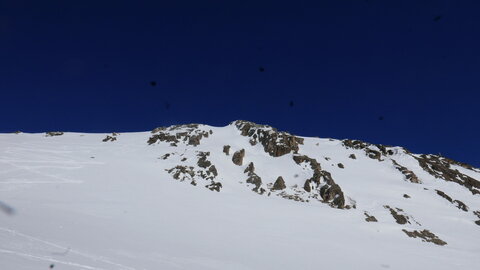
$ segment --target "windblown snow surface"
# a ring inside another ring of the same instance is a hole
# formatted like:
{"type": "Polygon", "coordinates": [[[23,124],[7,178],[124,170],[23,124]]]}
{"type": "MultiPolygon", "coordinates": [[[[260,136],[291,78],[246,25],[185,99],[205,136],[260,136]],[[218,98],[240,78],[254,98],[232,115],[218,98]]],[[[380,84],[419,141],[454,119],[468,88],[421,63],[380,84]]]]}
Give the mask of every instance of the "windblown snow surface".
{"type": "MultiPolygon", "coordinates": [[[[475,223],[480,217],[480,195],[471,187],[436,177],[420,166],[416,156],[398,147],[391,147],[392,152],[377,159],[369,156],[365,149],[348,147],[340,140],[301,137],[298,149],[275,157],[268,153],[260,142],[254,143],[233,123],[225,127],[196,126],[192,129],[182,126],[164,130],[170,134],[204,132],[209,135],[201,137],[198,144],[182,140],[185,134],[177,136],[180,142],[162,141],[147,143],[154,133],[150,132],[107,134],[64,133],[51,136],[44,134],[0,134],[0,205],[4,211],[0,211],[0,270],[58,269],[122,270],[159,269],[452,269],[480,269],[480,226],[475,223]],[[324,178],[309,192],[305,191],[304,184],[314,173],[308,162],[296,163],[293,156],[305,155],[319,163],[323,171],[328,171],[344,195],[344,203],[336,204],[318,195],[321,187],[325,186],[324,178]],[[442,245],[418,237],[409,237],[406,232],[429,230],[442,245]],[[252,161],[256,175],[262,179],[260,185],[245,182],[250,175],[245,170],[252,161]],[[420,183],[410,182],[392,161],[416,174],[420,183]],[[241,165],[234,164],[231,157],[242,148],[245,153],[241,165]],[[273,190],[272,185],[281,175],[287,187],[283,190],[273,190]],[[464,204],[466,210],[438,194],[437,190],[464,204]],[[213,164],[218,175],[201,176],[213,164]],[[176,166],[184,166],[188,172],[174,176],[176,166]],[[198,162],[202,153],[210,163],[201,167],[198,162]],[[406,219],[404,224],[398,223],[391,210],[406,219]],[[222,183],[217,190],[207,187],[212,183],[222,183]],[[366,222],[367,216],[374,216],[377,222],[366,222]],[[230,145],[228,155],[223,151],[225,145],[230,145]],[[109,136],[116,139],[104,141],[109,136]]],[[[452,164],[451,169],[479,182],[480,170],[452,164]]],[[[269,133],[269,127],[260,127],[269,133]]]]}

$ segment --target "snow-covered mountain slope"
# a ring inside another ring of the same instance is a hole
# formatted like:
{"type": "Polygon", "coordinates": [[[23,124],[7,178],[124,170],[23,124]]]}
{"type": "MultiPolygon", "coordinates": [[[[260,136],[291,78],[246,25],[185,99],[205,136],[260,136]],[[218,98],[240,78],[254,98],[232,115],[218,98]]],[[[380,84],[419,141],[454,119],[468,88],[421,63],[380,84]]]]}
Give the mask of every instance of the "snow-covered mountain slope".
{"type": "Polygon", "coordinates": [[[145,269],[438,269],[478,269],[480,262],[480,170],[439,156],[413,154],[403,148],[369,144],[358,141],[299,137],[278,131],[271,127],[244,121],[236,121],[225,127],[214,127],[203,125],[183,125],[156,129],[151,132],[112,134],[50,133],[44,134],[0,134],[0,210],[0,269],[118,269],[122,270],[145,269]]]}

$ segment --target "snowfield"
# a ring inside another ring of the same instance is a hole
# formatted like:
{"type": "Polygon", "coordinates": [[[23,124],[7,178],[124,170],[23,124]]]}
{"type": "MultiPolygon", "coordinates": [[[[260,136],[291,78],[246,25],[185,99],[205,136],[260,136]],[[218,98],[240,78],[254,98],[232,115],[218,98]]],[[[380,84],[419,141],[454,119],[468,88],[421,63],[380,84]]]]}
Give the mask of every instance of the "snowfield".
{"type": "MultiPolygon", "coordinates": [[[[44,134],[0,134],[0,210],[0,270],[60,269],[122,270],[159,269],[267,269],[478,269],[480,262],[480,226],[475,223],[480,217],[480,195],[475,188],[436,177],[421,166],[415,155],[393,146],[391,153],[377,158],[370,157],[368,150],[348,147],[340,140],[299,137],[298,150],[275,157],[266,152],[260,140],[253,146],[252,137],[244,136],[236,125],[232,124],[225,127],[200,126],[193,128],[182,126],[164,132],[174,135],[178,133],[201,134],[198,144],[180,139],[178,143],[160,140],[148,145],[152,132],[109,134],[66,133],[52,136],[44,134]],[[320,195],[320,189],[328,184],[325,179],[312,183],[310,192],[305,191],[304,183],[316,173],[307,162],[295,163],[293,156],[305,155],[317,161],[323,170],[329,173],[342,192],[327,200],[320,195]],[[447,244],[442,245],[419,237],[409,237],[406,232],[427,230],[447,244]],[[413,183],[395,166],[392,160],[413,173],[422,183],[413,183]],[[251,173],[245,171],[251,161],[255,166],[254,174],[262,179],[260,184],[246,182],[251,173]],[[273,190],[272,185],[281,175],[287,187],[283,190],[273,190]],[[231,158],[243,148],[245,153],[241,165],[235,165],[231,158]],[[202,167],[199,162],[203,154],[208,164],[202,167]],[[374,216],[377,222],[366,222],[367,215],[374,216]],[[186,171],[175,179],[174,173],[182,170],[186,171]],[[228,155],[223,151],[226,144],[230,146],[228,155]],[[452,202],[436,191],[446,193],[452,202]],[[102,141],[110,136],[116,140],[102,141]],[[337,203],[342,195],[345,202],[337,203]],[[468,209],[461,209],[461,201],[468,209]]],[[[480,170],[453,164],[448,168],[459,173],[456,178],[480,182],[480,170]]],[[[433,170],[439,169],[428,165],[433,170]]]]}

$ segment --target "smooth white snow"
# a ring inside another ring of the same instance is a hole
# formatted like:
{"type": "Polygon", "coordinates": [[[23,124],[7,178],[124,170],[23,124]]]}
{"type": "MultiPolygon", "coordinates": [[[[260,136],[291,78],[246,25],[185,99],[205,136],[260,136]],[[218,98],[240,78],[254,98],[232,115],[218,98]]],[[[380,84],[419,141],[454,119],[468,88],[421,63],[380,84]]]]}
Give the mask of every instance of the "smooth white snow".
{"type": "MultiPolygon", "coordinates": [[[[117,269],[121,270],[148,269],[441,269],[476,269],[480,263],[480,227],[473,222],[477,219],[471,211],[480,210],[480,198],[458,184],[434,178],[423,171],[412,157],[399,153],[394,157],[397,162],[415,172],[424,184],[415,184],[405,181],[402,174],[389,162],[381,162],[368,158],[363,151],[344,148],[338,140],[306,138],[299,152],[317,159],[323,169],[329,171],[346,196],[356,201],[357,208],[348,210],[333,209],[326,204],[316,201],[305,203],[254,193],[251,185],[244,184],[247,176],[243,171],[250,161],[255,163],[256,171],[265,184],[274,182],[281,175],[289,187],[296,184],[301,188],[305,179],[313,173],[295,164],[290,154],[277,158],[270,157],[260,144],[251,147],[247,137],[242,137],[234,126],[219,128],[206,126],[214,132],[197,147],[181,145],[175,148],[164,144],[147,145],[150,132],[119,134],[116,142],[101,142],[106,134],[66,133],[62,136],[47,137],[43,134],[0,134],[0,200],[15,209],[15,215],[0,214],[0,270],[47,269],[54,263],[54,269],[117,269]],[[196,186],[176,180],[164,170],[178,165],[181,158],[187,157],[185,164],[195,165],[196,151],[210,151],[209,159],[217,168],[223,187],[220,192],[210,191],[202,183],[196,186]],[[414,230],[428,229],[449,244],[442,247],[409,237],[401,229],[414,230]],[[420,224],[398,225],[384,205],[401,208],[420,224]],[[435,189],[442,190],[452,197],[465,203],[470,209],[465,213],[435,193],[435,189]],[[231,162],[232,153],[242,148],[246,150],[243,166],[237,166],[231,162]],[[377,218],[379,223],[365,222],[365,211],[377,218]],[[231,145],[230,157],[221,152],[225,144],[231,145]],[[174,155],[165,160],[159,158],[174,151],[174,155]],[[347,158],[353,152],[358,159],[347,158]],[[346,168],[338,168],[337,163],[342,163],[346,168]],[[408,194],[412,198],[406,199],[402,194],[408,194]]],[[[480,180],[480,173],[468,170],[468,175],[480,180]]]]}

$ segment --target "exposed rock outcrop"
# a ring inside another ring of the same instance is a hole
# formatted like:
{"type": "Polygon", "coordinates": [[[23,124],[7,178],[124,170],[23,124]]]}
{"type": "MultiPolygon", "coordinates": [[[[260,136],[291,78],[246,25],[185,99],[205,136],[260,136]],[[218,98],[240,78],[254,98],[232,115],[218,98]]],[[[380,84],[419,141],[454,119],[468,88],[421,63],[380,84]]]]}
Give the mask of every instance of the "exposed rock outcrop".
{"type": "Polygon", "coordinates": [[[402,166],[392,159],[392,162],[395,168],[399,171],[404,175],[406,180],[413,183],[421,183],[420,179],[417,177],[415,173],[403,166],[402,166]]]}
{"type": "Polygon", "coordinates": [[[262,194],[265,192],[265,189],[261,188],[262,183],[262,179],[257,174],[253,173],[251,173],[247,179],[246,181],[247,183],[255,185],[255,186],[252,190],[257,193],[262,194]]]}
{"type": "Polygon", "coordinates": [[[295,155],[294,154],[293,159],[297,164],[308,163],[313,171],[313,176],[309,179],[307,179],[307,182],[312,182],[316,184],[316,185],[320,185],[323,172],[320,165],[317,161],[318,160],[309,157],[305,155],[295,155]]]}
{"type": "MultiPolygon", "coordinates": [[[[280,175],[275,182],[262,183],[262,179],[255,171],[263,173],[263,168],[258,168],[251,162],[245,167],[245,162],[246,149],[232,148],[223,141],[223,153],[228,156],[223,158],[231,158],[232,162],[241,168],[246,175],[246,183],[253,186],[253,191],[262,194],[268,189],[272,194],[300,201],[318,200],[336,208],[353,208],[352,199],[345,196],[342,189],[334,180],[331,173],[321,167],[317,160],[306,155],[299,154],[300,148],[304,140],[286,132],[280,132],[271,126],[261,125],[246,121],[236,121],[232,124],[249,142],[257,150],[261,148],[272,157],[279,157],[291,153],[293,161],[309,173],[311,168],[313,174],[309,177],[303,178],[303,182],[288,186],[280,175]]],[[[466,164],[459,163],[445,158],[429,155],[414,155],[403,148],[368,143],[356,140],[343,140],[342,145],[348,149],[354,149],[362,151],[351,150],[344,155],[355,160],[360,153],[364,152],[365,156],[380,161],[388,161],[383,163],[387,166],[392,166],[388,160],[392,162],[393,166],[404,176],[406,181],[414,183],[421,183],[421,181],[413,171],[416,166],[411,169],[399,164],[392,156],[411,156],[416,159],[424,170],[436,177],[459,183],[470,189],[473,194],[480,194],[480,182],[460,172],[461,168],[477,170],[466,164]]],[[[201,184],[220,190],[222,183],[215,181],[218,173],[216,168],[209,159],[210,152],[197,152],[198,159],[186,162],[185,153],[173,152],[162,157],[172,162],[178,159],[178,164],[191,166],[177,166],[167,170],[174,178],[182,181],[188,179],[195,185],[205,180],[210,182],[201,184]]],[[[155,128],[147,143],[151,144],[164,142],[174,146],[181,144],[194,147],[200,145],[202,139],[209,137],[213,132],[205,126],[195,124],[155,128]]],[[[386,206],[398,224],[407,224],[414,221],[413,217],[402,214],[402,209],[386,206]]],[[[322,153],[318,156],[323,163],[323,158],[332,166],[344,169],[345,165],[324,155],[328,153],[322,153]]],[[[446,193],[443,197],[464,211],[468,211],[468,207],[460,201],[450,198],[446,193]]],[[[116,133],[108,136],[103,141],[116,141],[116,133]]],[[[294,178],[298,178],[301,174],[294,172],[294,178]]],[[[334,173],[341,173],[335,169],[334,173]]],[[[410,198],[407,194],[403,198],[410,198]]],[[[266,174],[259,175],[271,177],[266,174]]],[[[204,145],[197,149],[203,149],[204,145]]]]}
{"type": "MultiPolygon", "coordinates": [[[[197,154],[198,159],[196,165],[199,167],[178,165],[170,169],[166,169],[167,172],[172,175],[174,179],[182,181],[188,180],[192,185],[197,186],[198,181],[209,181],[209,184],[205,186],[211,190],[221,191],[220,190],[222,187],[221,183],[213,180],[218,176],[218,172],[215,166],[208,159],[210,152],[206,152],[198,151],[197,154]]],[[[165,159],[173,155],[173,153],[168,153],[161,157],[165,159]]],[[[186,161],[183,158],[182,161],[186,161]]]]}
{"type": "Polygon", "coordinates": [[[225,153],[228,157],[230,149],[230,145],[227,145],[223,146],[223,153],[225,153]]]}
{"type": "Polygon", "coordinates": [[[193,178],[195,174],[194,167],[190,166],[191,167],[178,165],[174,167],[166,170],[170,175],[171,173],[174,179],[182,181],[187,180],[193,180],[193,178]]]}
{"type": "Polygon", "coordinates": [[[232,123],[241,131],[241,135],[249,137],[250,139],[249,141],[251,145],[255,145],[259,142],[263,145],[264,151],[268,153],[274,157],[278,157],[292,152],[297,153],[299,148],[298,147],[299,144],[303,144],[303,139],[292,135],[288,133],[284,132],[280,132],[276,129],[272,127],[265,125],[261,125],[246,121],[239,120],[232,123]]]}
{"type": "Polygon", "coordinates": [[[370,215],[366,212],[364,212],[365,217],[366,215],[365,221],[370,222],[378,222],[378,220],[372,215],[370,215]]]}
{"type": "Polygon", "coordinates": [[[210,152],[199,152],[198,155],[199,158],[197,162],[197,165],[202,168],[206,168],[212,165],[210,161],[206,158],[210,155],[210,152]]]}
{"type": "Polygon", "coordinates": [[[246,150],[242,149],[238,151],[237,151],[233,154],[232,161],[235,165],[241,166],[243,163],[243,159],[245,155],[245,151],[246,150]]]}
{"type": "MultiPolygon", "coordinates": [[[[320,189],[320,195],[324,201],[329,202],[331,206],[334,206],[341,209],[345,208],[345,200],[344,195],[339,185],[338,185],[334,183],[330,185],[324,184],[320,189]]],[[[331,178],[330,173],[327,172],[329,177],[331,178]]]]}
{"type": "Polygon", "coordinates": [[[311,180],[306,180],[303,187],[306,192],[311,192],[312,190],[312,184],[311,180]]]}
{"type": "MultiPolygon", "coordinates": [[[[372,144],[365,142],[357,140],[352,140],[346,139],[342,140],[342,144],[345,148],[349,149],[353,149],[364,150],[366,155],[371,159],[375,159],[379,161],[383,161],[382,156],[387,157],[393,155],[397,152],[399,148],[378,144],[372,144]]],[[[405,153],[409,153],[409,151],[403,148],[400,149],[405,153]]],[[[351,154],[349,158],[355,159],[351,154]]]]}
{"type": "Polygon", "coordinates": [[[480,194],[480,181],[473,178],[460,172],[456,169],[452,169],[451,165],[457,165],[464,167],[464,168],[469,166],[465,165],[459,165],[461,163],[453,162],[452,160],[442,157],[434,155],[419,155],[421,156],[412,155],[418,162],[421,167],[428,173],[437,178],[442,179],[448,181],[454,182],[463,186],[470,190],[474,194],[480,194]]]}
{"type": "Polygon", "coordinates": [[[179,125],[168,127],[161,127],[157,128],[152,131],[153,134],[146,143],[151,144],[149,145],[159,142],[165,142],[170,143],[171,146],[177,146],[178,143],[182,142],[188,145],[198,146],[203,138],[208,138],[212,133],[210,129],[209,131],[200,129],[198,124],[189,124],[187,125],[179,125]]]}
{"type": "Polygon", "coordinates": [[[422,241],[426,242],[430,242],[436,244],[436,245],[440,245],[442,246],[447,244],[448,243],[444,241],[439,238],[433,233],[428,230],[417,231],[417,230],[412,231],[408,231],[404,229],[401,230],[410,237],[413,238],[418,238],[422,239],[422,241]]]}
{"type": "Polygon", "coordinates": [[[304,199],[298,194],[289,194],[284,191],[280,193],[279,196],[286,199],[293,200],[299,202],[307,202],[309,201],[304,199]]]}
{"type": "Polygon", "coordinates": [[[244,173],[247,173],[247,175],[250,175],[254,173],[255,169],[254,163],[252,162],[250,162],[246,169],[245,168],[244,173]]]}
{"type": "Polygon", "coordinates": [[[311,192],[316,189],[324,202],[329,203],[332,207],[344,209],[345,207],[345,198],[340,186],[337,185],[329,172],[322,170],[320,164],[316,160],[305,155],[294,155],[293,158],[296,163],[301,164],[305,162],[310,164],[310,166],[313,171],[313,176],[305,181],[304,187],[303,187],[306,192],[311,192]]]}
{"type": "Polygon", "coordinates": [[[283,178],[280,175],[275,182],[272,188],[272,190],[282,190],[286,188],[285,182],[283,178]]]}
{"type": "MultiPolygon", "coordinates": [[[[246,179],[246,183],[255,185],[254,186],[253,191],[259,193],[259,194],[263,194],[266,190],[260,186],[262,186],[262,181],[261,177],[256,174],[255,171],[255,167],[253,162],[250,162],[246,169],[245,168],[244,173],[248,175],[248,178],[246,179]]],[[[236,152],[234,155],[235,156],[236,152]]]]}
{"type": "Polygon", "coordinates": [[[56,131],[52,131],[50,132],[46,132],[46,137],[60,136],[64,134],[64,132],[56,131]]]}
{"type": "Polygon", "coordinates": [[[209,180],[213,180],[218,174],[216,167],[206,158],[210,155],[210,152],[203,152],[199,151],[197,155],[200,158],[197,160],[197,164],[201,169],[197,171],[197,175],[203,179],[209,180]]]}
{"type": "Polygon", "coordinates": [[[108,135],[101,141],[105,142],[109,142],[108,141],[112,142],[117,140],[117,136],[118,134],[114,132],[115,133],[110,134],[112,135],[108,135]]]}
{"type": "Polygon", "coordinates": [[[215,191],[219,192],[222,187],[222,184],[220,182],[216,182],[212,181],[210,184],[205,186],[207,188],[213,191],[215,191]]]}
{"type": "Polygon", "coordinates": [[[480,215],[480,210],[478,211],[473,211],[474,215],[476,215],[479,219],[479,220],[475,221],[475,225],[476,224],[480,226],[480,215]]]}
{"type": "Polygon", "coordinates": [[[399,208],[395,208],[395,209],[387,205],[384,205],[384,208],[388,209],[398,224],[407,224],[407,223],[411,224],[410,221],[410,217],[401,213],[403,213],[403,210],[399,208]]]}
{"type": "Polygon", "coordinates": [[[468,207],[462,202],[461,201],[452,199],[451,197],[444,192],[439,190],[435,190],[437,194],[444,198],[448,201],[454,205],[458,208],[462,210],[467,212],[468,211],[468,207]]]}
{"type": "Polygon", "coordinates": [[[469,164],[461,162],[456,161],[448,158],[446,157],[442,157],[443,160],[448,163],[452,165],[456,165],[464,168],[470,170],[477,172],[480,172],[480,170],[477,169],[479,168],[475,168],[469,164]]]}

